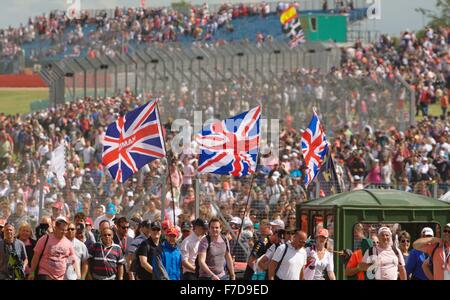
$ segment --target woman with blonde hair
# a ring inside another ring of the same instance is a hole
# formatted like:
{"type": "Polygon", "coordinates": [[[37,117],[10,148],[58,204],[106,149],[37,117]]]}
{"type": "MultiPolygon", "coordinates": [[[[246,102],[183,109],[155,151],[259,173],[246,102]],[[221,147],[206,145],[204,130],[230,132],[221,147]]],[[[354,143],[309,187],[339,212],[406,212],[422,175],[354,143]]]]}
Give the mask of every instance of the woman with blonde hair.
{"type": "Polygon", "coordinates": [[[18,230],[17,239],[18,239],[24,243],[26,252],[28,259],[28,264],[29,265],[25,266],[25,272],[27,276],[28,274],[31,266],[31,262],[33,257],[34,252],[33,250],[36,244],[36,239],[35,241],[32,237],[32,229],[30,224],[25,222],[20,224],[18,230]]]}

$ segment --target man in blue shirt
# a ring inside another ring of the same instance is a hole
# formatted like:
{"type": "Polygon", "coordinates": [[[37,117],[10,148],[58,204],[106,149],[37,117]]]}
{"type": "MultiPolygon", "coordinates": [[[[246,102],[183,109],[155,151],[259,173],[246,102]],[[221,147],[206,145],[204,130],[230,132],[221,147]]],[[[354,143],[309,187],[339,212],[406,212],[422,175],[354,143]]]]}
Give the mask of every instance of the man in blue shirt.
{"type": "MultiPolygon", "coordinates": [[[[428,280],[424,273],[422,268],[423,262],[427,259],[428,255],[418,250],[414,249],[410,251],[408,260],[406,266],[407,276],[412,280],[428,280]]],[[[421,238],[428,237],[434,237],[434,233],[432,229],[428,227],[424,227],[421,233],[421,238]]]]}

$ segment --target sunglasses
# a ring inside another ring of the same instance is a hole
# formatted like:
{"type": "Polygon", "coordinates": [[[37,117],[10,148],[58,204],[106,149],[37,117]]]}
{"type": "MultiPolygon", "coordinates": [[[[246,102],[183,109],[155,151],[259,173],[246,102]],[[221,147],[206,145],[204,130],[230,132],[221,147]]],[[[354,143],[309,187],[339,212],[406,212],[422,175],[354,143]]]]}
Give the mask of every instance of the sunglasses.
{"type": "Polygon", "coordinates": [[[129,226],[121,226],[121,228],[125,230],[125,229],[129,229],[129,226]]]}
{"type": "Polygon", "coordinates": [[[77,229],[73,228],[68,228],[68,231],[75,231],[77,229]]]}
{"type": "Polygon", "coordinates": [[[450,230],[443,230],[443,233],[450,233],[450,230]]]}
{"type": "Polygon", "coordinates": [[[104,234],[101,236],[106,237],[110,237],[113,235],[111,234],[104,234]]]}
{"type": "Polygon", "coordinates": [[[404,243],[408,243],[411,241],[409,240],[402,240],[399,242],[404,243]]]}

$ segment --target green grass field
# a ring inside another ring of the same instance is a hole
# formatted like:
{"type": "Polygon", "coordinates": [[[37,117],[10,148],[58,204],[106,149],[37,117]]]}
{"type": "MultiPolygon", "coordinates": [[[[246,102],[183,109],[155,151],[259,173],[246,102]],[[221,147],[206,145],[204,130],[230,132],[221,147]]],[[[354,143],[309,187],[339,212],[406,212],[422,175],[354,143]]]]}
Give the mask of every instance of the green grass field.
{"type": "Polygon", "coordinates": [[[37,100],[48,99],[48,89],[46,88],[15,89],[11,88],[2,88],[0,91],[0,112],[7,114],[26,113],[30,112],[30,103],[37,100]]]}

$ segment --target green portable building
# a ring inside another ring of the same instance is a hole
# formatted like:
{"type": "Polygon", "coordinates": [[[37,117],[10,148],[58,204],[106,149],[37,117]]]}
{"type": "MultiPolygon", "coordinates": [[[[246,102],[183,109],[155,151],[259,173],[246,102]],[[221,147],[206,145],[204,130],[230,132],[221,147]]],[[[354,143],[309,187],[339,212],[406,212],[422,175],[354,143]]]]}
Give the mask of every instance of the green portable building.
{"type": "MultiPolygon", "coordinates": [[[[378,227],[382,224],[399,224],[401,229],[409,232],[413,240],[419,238],[421,229],[426,226],[434,229],[436,236],[440,237],[444,225],[450,222],[450,205],[436,199],[396,190],[368,189],[342,193],[306,202],[298,205],[296,210],[298,227],[314,238],[317,228],[319,224],[329,230],[333,243],[334,250],[341,251],[345,249],[355,250],[354,226],[358,223],[368,227],[373,226],[378,227]]],[[[337,279],[344,279],[344,268],[341,256],[335,254],[335,271],[337,279]]]]}

